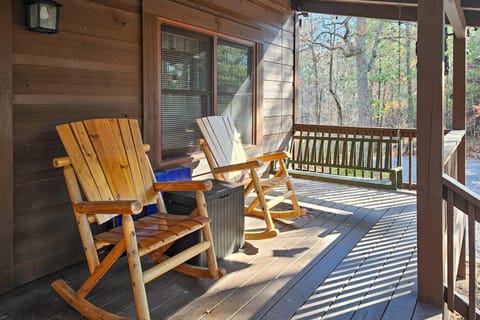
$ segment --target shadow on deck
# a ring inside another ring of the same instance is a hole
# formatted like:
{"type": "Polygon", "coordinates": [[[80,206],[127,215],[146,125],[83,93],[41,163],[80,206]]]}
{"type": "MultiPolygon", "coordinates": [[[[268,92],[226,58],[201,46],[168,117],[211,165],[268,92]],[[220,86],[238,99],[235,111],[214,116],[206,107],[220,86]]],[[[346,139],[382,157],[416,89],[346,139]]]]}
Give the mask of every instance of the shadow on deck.
{"type": "MultiPolygon", "coordinates": [[[[425,309],[418,306],[416,300],[416,193],[387,191],[300,180],[294,182],[301,205],[309,212],[298,219],[275,221],[281,232],[278,238],[248,242],[240,252],[231,255],[219,263],[229,272],[227,276],[218,281],[191,278],[171,271],[146,286],[152,319],[197,319],[201,318],[224,319],[425,319],[425,309]]],[[[82,317],[57,296],[49,284],[53,279],[64,278],[76,289],[87,275],[86,265],[80,264],[26,285],[0,297],[0,319],[81,319],[82,317]]],[[[127,264],[125,258],[99,284],[88,297],[94,304],[120,315],[135,318],[135,313],[128,275],[127,264]]],[[[247,217],[246,228],[255,228],[260,221],[254,218],[247,217]]]]}

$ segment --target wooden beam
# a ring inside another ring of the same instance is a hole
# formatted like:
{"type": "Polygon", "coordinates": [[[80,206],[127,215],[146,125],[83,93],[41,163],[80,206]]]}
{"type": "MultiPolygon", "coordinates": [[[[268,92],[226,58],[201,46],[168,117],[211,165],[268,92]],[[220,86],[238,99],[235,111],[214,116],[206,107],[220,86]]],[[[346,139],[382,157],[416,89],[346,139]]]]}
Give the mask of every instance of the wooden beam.
{"type": "Polygon", "coordinates": [[[152,165],[156,169],[161,159],[161,117],[160,81],[159,57],[160,53],[159,44],[159,24],[156,16],[146,11],[144,6],[142,6],[142,23],[143,73],[143,136],[145,143],[150,144],[152,149],[149,155],[152,165]]]}
{"type": "Polygon", "coordinates": [[[361,1],[351,2],[346,2],[338,0],[319,1],[311,0],[304,0],[301,9],[303,11],[345,16],[353,16],[371,18],[376,18],[407,21],[417,21],[417,8],[411,5],[399,7],[397,2],[394,6],[390,3],[372,2],[361,1]]]}
{"type": "Polygon", "coordinates": [[[464,13],[466,20],[467,25],[473,27],[480,27],[480,11],[464,11],[464,13]]]}
{"type": "Polygon", "coordinates": [[[255,106],[254,111],[255,111],[254,116],[253,122],[254,126],[254,139],[253,143],[257,145],[263,145],[264,129],[264,81],[265,75],[264,48],[263,43],[256,43],[254,53],[255,55],[254,60],[254,64],[256,67],[255,88],[256,86],[254,101],[255,106]]]}
{"type": "MultiPolygon", "coordinates": [[[[401,0],[397,1],[393,0],[328,0],[332,2],[353,3],[357,3],[371,5],[375,6],[376,5],[385,5],[396,6],[398,7],[399,5],[406,6],[417,6],[417,0],[401,0]]],[[[307,2],[316,2],[318,3],[324,1],[322,0],[306,0],[302,1],[297,1],[301,7],[307,2]]]]}
{"type": "Polygon", "coordinates": [[[461,7],[465,10],[480,10],[480,2],[477,0],[461,0],[461,7]]]}
{"type": "Polygon", "coordinates": [[[417,166],[417,210],[418,272],[418,297],[421,302],[426,302],[438,307],[443,306],[444,260],[444,220],[442,190],[443,152],[443,92],[444,74],[443,70],[444,54],[444,6],[443,1],[431,0],[418,0],[418,35],[417,108],[417,141],[418,145],[417,166]]]}
{"type": "Polygon", "coordinates": [[[14,178],[13,174],[14,170],[13,157],[13,108],[12,61],[13,41],[12,30],[13,26],[12,15],[12,0],[0,0],[0,38],[3,42],[0,46],[0,151],[0,202],[1,206],[0,217],[0,293],[4,292],[13,288],[14,265],[13,256],[14,236],[13,232],[14,224],[14,178]]]}
{"type": "MultiPolygon", "coordinates": [[[[327,14],[349,16],[354,16],[372,18],[377,18],[394,20],[411,21],[417,21],[417,0],[403,0],[399,1],[379,0],[370,1],[368,0],[329,0],[325,1],[317,0],[305,0],[298,1],[300,5],[299,9],[303,11],[327,14]],[[401,8],[400,16],[398,11],[399,5],[401,8]]],[[[448,2],[453,2],[452,7],[458,10],[449,19],[455,23],[464,21],[464,25],[475,27],[480,26],[480,1],[474,0],[448,0],[448,2]],[[460,18],[463,13],[464,19],[460,18]]]]}
{"type": "MultiPolygon", "coordinates": [[[[465,130],[466,128],[465,110],[466,98],[466,42],[465,38],[457,38],[455,35],[453,43],[453,117],[452,122],[454,130],[465,130]]],[[[465,185],[465,140],[460,145],[457,151],[457,163],[458,171],[457,180],[465,185]]]]}
{"type": "MultiPolygon", "coordinates": [[[[452,119],[453,129],[458,130],[465,130],[466,126],[465,112],[466,94],[466,39],[454,36],[453,47],[453,112],[452,119]]],[[[457,180],[463,184],[466,182],[466,152],[465,135],[457,149],[457,180]]],[[[466,238],[464,233],[463,244],[460,249],[460,260],[458,264],[458,276],[462,278],[466,278],[465,249],[466,238]]]]}
{"type": "Polygon", "coordinates": [[[445,11],[448,18],[450,24],[453,28],[456,37],[461,39],[465,38],[466,32],[465,33],[466,27],[466,22],[465,17],[463,11],[461,7],[460,0],[446,0],[445,5],[445,11]]]}
{"type": "MultiPolygon", "coordinates": [[[[297,121],[296,117],[298,109],[300,104],[300,72],[299,63],[300,49],[299,51],[300,45],[300,21],[299,16],[295,13],[294,20],[294,67],[293,65],[294,71],[294,85],[293,108],[293,114],[292,116],[294,125],[297,121]]],[[[292,128],[290,134],[291,135],[295,134],[295,130],[292,125],[292,128]]]]}

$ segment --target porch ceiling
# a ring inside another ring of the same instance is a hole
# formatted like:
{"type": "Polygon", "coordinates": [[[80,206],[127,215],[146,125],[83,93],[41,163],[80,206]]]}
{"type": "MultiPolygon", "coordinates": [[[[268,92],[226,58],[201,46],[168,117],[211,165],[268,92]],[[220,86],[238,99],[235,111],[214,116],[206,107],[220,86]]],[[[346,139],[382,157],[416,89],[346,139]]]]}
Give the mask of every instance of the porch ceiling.
{"type": "MultiPolygon", "coordinates": [[[[299,11],[314,12],[328,14],[365,17],[407,21],[417,21],[417,6],[418,0],[400,0],[396,1],[386,0],[292,0],[292,4],[293,8],[299,11]]],[[[467,26],[477,27],[480,26],[480,1],[476,0],[460,0],[459,5],[464,14],[467,26]]],[[[447,4],[457,2],[454,0],[447,0],[447,4]]]]}

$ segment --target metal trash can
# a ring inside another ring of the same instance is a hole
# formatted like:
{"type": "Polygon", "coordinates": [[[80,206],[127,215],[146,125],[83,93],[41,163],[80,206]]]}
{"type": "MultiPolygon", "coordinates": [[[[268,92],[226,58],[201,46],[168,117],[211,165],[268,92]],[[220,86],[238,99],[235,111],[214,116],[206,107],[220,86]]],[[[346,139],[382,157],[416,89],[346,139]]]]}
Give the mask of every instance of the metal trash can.
{"type": "MultiPolygon", "coordinates": [[[[244,245],[244,189],[243,185],[233,184],[222,181],[214,180],[212,190],[204,192],[214,243],[216,255],[217,259],[221,259],[236,251],[244,245]]],[[[195,192],[164,192],[163,196],[168,213],[181,214],[189,214],[196,207],[195,196],[195,192]]],[[[200,230],[193,233],[176,241],[165,254],[169,255],[173,255],[203,240],[200,230]]],[[[189,263],[201,266],[207,266],[206,254],[202,253],[188,261],[189,263]]]]}

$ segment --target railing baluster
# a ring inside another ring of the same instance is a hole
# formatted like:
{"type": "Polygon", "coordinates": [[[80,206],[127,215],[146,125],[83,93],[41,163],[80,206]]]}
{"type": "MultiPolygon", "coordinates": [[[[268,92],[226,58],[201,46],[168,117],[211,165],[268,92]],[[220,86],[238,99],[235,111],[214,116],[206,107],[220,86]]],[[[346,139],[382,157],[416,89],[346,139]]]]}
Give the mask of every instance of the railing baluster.
{"type": "MultiPolygon", "coordinates": [[[[325,150],[324,139],[321,139],[320,148],[319,157],[320,155],[319,164],[321,165],[320,170],[321,168],[320,172],[322,173],[324,172],[324,168],[323,163],[325,163],[325,150]]],[[[324,135],[324,133],[322,132],[318,132],[317,135],[320,135],[322,138],[324,135]]]]}
{"type": "Polygon", "coordinates": [[[305,145],[304,156],[304,160],[306,164],[306,170],[309,171],[310,171],[310,140],[311,142],[310,132],[307,132],[305,145]]]}
{"type": "MultiPolygon", "coordinates": [[[[332,139],[331,133],[329,130],[328,135],[328,140],[326,152],[326,162],[330,163],[332,162],[331,157],[331,151],[332,145],[331,147],[332,139]]],[[[329,172],[327,173],[331,174],[332,172],[332,167],[328,167],[329,172]]]]}
{"type": "MultiPolygon", "coordinates": [[[[359,168],[364,168],[365,156],[365,145],[366,141],[365,140],[365,136],[362,136],[361,140],[360,141],[360,145],[358,161],[357,166],[359,168]]],[[[361,170],[361,176],[364,177],[364,170],[361,170]]]]}
{"type": "Polygon", "coordinates": [[[317,141],[316,134],[315,132],[311,132],[310,134],[313,140],[313,143],[311,157],[310,161],[312,164],[313,170],[311,171],[316,172],[317,172],[317,162],[318,164],[317,157],[317,141]]]}
{"type": "Polygon", "coordinates": [[[475,227],[475,216],[477,208],[476,209],[470,201],[468,204],[468,227],[469,249],[469,299],[468,320],[475,320],[476,294],[476,245],[475,236],[476,232],[475,227]]]}
{"type": "Polygon", "coordinates": [[[455,289],[455,285],[454,262],[454,192],[448,188],[447,201],[447,211],[446,215],[447,223],[447,301],[449,311],[454,311],[455,289]]]}
{"type": "Polygon", "coordinates": [[[408,160],[409,169],[408,173],[409,179],[408,183],[409,187],[409,189],[412,189],[412,178],[413,162],[413,158],[412,154],[413,148],[413,140],[410,134],[408,138],[409,154],[409,162],[408,160]]]}

